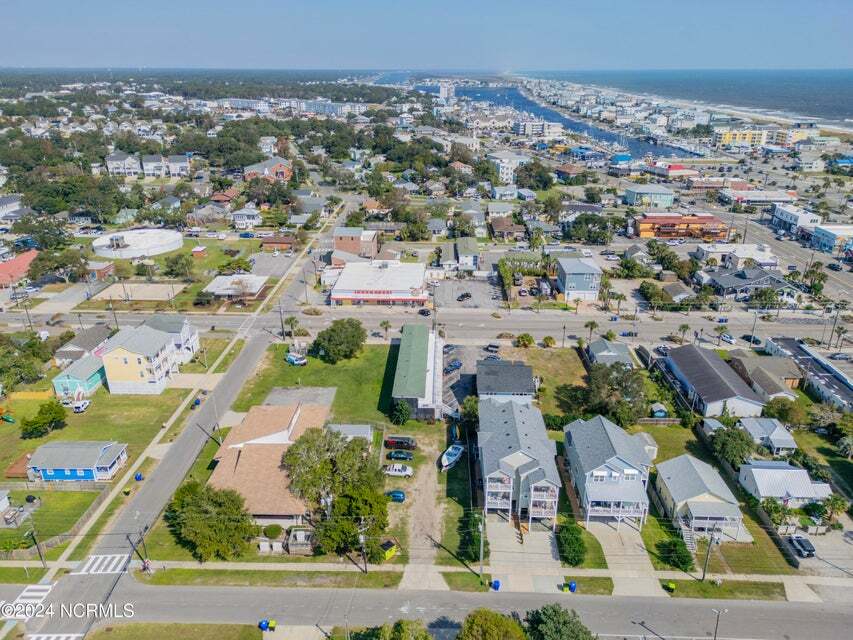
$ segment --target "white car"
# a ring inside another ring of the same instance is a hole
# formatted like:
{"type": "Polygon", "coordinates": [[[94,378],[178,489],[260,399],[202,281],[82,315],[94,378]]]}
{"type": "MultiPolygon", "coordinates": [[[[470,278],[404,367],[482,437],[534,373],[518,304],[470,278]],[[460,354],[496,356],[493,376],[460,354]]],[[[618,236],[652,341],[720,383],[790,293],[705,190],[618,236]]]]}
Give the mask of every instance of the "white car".
{"type": "Polygon", "coordinates": [[[414,473],[413,468],[404,464],[392,464],[383,466],[383,472],[385,475],[397,477],[411,477],[414,473]]]}
{"type": "Polygon", "coordinates": [[[91,405],[91,401],[87,400],[84,400],[76,402],[72,405],[72,409],[74,413],[81,413],[85,412],[87,408],[91,405]]]}
{"type": "Polygon", "coordinates": [[[620,257],[615,255],[608,255],[604,257],[606,261],[620,261],[620,257]]]}
{"type": "Polygon", "coordinates": [[[736,339],[731,335],[727,333],[725,333],[721,335],[721,340],[727,343],[732,345],[736,344],[736,339]]]}
{"type": "Polygon", "coordinates": [[[280,254],[279,250],[277,249],[273,251],[272,256],[274,257],[278,257],[280,254]]]}

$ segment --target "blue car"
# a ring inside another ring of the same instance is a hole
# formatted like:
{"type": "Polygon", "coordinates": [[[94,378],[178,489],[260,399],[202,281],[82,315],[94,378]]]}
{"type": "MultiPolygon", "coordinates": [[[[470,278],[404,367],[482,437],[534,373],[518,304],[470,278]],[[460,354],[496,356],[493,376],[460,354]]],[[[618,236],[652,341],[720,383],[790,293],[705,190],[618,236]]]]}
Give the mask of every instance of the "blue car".
{"type": "Polygon", "coordinates": [[[251,232],[243,232],[239,234],[239,237],[245,239],[250,239],[255,237],[255,234],[251,232]]]}
{"type": "Polygon", "coordinates": [[[406,496],[405,492],[402,490],[392,490],[385,493],[385,495],[389,498],[391,502],[397,503],[401,503],[405,502],[406,496]]]}

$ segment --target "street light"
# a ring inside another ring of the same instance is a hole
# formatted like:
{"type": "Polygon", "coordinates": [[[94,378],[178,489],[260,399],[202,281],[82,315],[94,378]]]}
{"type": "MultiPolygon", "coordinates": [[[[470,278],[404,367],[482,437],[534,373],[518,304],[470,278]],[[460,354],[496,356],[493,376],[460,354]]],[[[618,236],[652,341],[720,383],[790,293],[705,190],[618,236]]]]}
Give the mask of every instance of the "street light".
{"type": "Polygon", "coordinates": [[[717,640],[718,635],[718,631],[720,620],[721,615],[727,613],[729,609],[722,609],[720,610],[714,609],[711,610],[716,614],[716,619],[713,638],[715,640],[717,640]]]}

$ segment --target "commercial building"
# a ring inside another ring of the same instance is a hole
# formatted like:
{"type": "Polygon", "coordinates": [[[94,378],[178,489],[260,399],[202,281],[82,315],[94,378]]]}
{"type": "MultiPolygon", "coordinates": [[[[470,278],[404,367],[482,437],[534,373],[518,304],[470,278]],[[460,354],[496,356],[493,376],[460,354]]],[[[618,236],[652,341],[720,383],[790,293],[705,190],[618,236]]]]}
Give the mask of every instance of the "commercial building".
{"type": "Polygon", "coordinates": [[[601,281],[602,271],[591,259],[562,257],[557,260],[557,289],[564,294],[566,301],[579,300],[587,302],[597,300],[601,281]]]}
{"type": "Polygon", "coordinates": [[[0,262],[0,288],[12,287],[25,280],[26,280],[28,271],[31,264],[38,254],[38,250],[30,249],[6,261],[0,262]]]}
{"type": "Polygon", "coordinates": [[[796,206],[792,204],[786,204],[776,203],[773,207],[771,225],[779,229],[795,234],[802,228],[808,228],[812,229],[822,221],[820,216],[810,211],[796,206]]]}
{"type": "Polygon", "coordinates": [[[331,291],[330,300],[331,305],[352,304],[374,304],[423,306],[429,299],[425,278],[426,274],[426,265],[422,263],[403,263],[394,260],[382,261],[375,260],[371,262],[346,263],[331,291]]]}
{"type": "Polygon", "coordinates": [[[691,238],[711,241],[725,239],[729,229],[720,219],[713,215],[704,213],[688,214],[666,214],[646,213],[634,217],[632,225],[632,236],[642,238],[659,238],[663,239],[678,238],[691,238]]]}
{"type": "Polygon", "coordinates": [[[426,325],[404,324],[401,329],[401,337],[392,390],[392,399],[396,402],[401,401],[409,404],[413,418],[433,421],[441,418],[443,407],[443,339],[434,331],[430,331],[426,325]]]}
{"type": "Polygon", "coordinates": [[[758,266],[763,268],[772,269],[778,267],[778,259],[767,244],[758,244],[717,243],[699,244],[692,253],[695,258],[706,263],[713,258],[718,264],[730,269],[737,269],[749,266],[758,266]]]}
{"type": "Polygon", "coordinates": [[[765,349],[767,353],[792,360],[802,372],[805,386],[824,401],[843,411],[853,410],[853,380],[830,361],[826,360],[813,348],[793,338],[783,337],[773,337],[765,341],[765,349]]]}
{"type": "Polygon", "coordinates": [[[839,225],[817,225],[812,235],[812,246],[817,250],[828,253],[838,253],[844,250],[853,239],[853,225],[839,225]]]}
{"type": "Polygon", "coordinates": [[[217,275],[204,289],[205,292],[212,294],[217,297],[234,300],[239,299],[256,299],[262,291],[268,279],[268,276],[263,276],[251,274],[217,275]]]}
{"type": "Polygon", "coordinates": [[[372,259],[378,255],[379,251],[379,233],[375,230],[367,230],[360,227],[336,227],[333,232],[334,250],[340,251],[365,258],[372,259]]]}
{"type": "Polygon", "coordinates": [[[775,139],[776,128],[765,128],[757,127],[755,128],[741,128],[737,129],[729,128],[723,128],[715,130],[712,136],[712,145],[719,147],[746,147],[755,148],[760,147],[775,139]]]}
{"type": "Polygon", "coordinates": [[[788,204],[796,202],[797,196],[795,192],[791,192],[779,190],[745,190],[724,189],[720,191],[720,199],[723,203],[730,204],[741,204],[747,206],[766,206],[778,204],[788,204]]]}
{"type": "Polygon", "coordinates": [[[530,157],[509,151],[494,151],[486,155],[486,159],[494,164],[497,170],[500,181],[505,184],[515,184],[515,173],[518,167],[530,162],[530,157]]]}
{"type": "Polygon", "coordinates": [[[688,344],[672,350],[665,359],[665,366],[671,376],[671,381],[683,395],[687,403],[702,416],[719,416],[725,414],[740,417],[751,417],[760,416],[765,403],[715,351],[688,344]]]}
{"type": "Polygon", "coordinates": [[[533,520],[550,520],[552,527],[556,526],[559,493],[561,481],[555,462],[556,443],[548,437],[540,410],[531,404],[480,398],[478,407],[479,423],[477,435],[478,458],[480,462],[484,496],[484,511],[489,512],[505,512],[508,518],[526,519],[529,527],[533,520]]]}
{"type": "Polygon", "coordinates": [[[623,196],[623,200],[626,205],[633,206],[664,208],[672,206],[674,202],[675,195],[673,191],[663,186],[652,184],[647,184],[643,185],[633,185],[626,188],[623,196]]]}

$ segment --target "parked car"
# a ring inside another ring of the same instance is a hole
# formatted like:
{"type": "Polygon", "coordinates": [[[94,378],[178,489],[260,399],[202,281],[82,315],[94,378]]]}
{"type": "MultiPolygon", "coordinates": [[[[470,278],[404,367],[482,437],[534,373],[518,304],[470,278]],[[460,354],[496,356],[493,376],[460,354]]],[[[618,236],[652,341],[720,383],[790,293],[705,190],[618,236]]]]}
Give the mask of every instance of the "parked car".
{"type": "Polygon", "coordinates": [[[452,369],[456,370],[461,368],[463,364],[459,359],[453,359],[453,360],[449,362],[447,366],[452,368],[452,369]]]}
{"type": "Polygon", "coordinates": [[[797,266],[792,264],[788,264],[790,265],[787,265],[787,270],[790,271],[797,271],[797,266]]]}
{"type": "Polygon", "coordinates": [[[392,464],[383,466],[383,473],[386,475],[396,477],[412,477],[414,473],[413,467],[403,464],[392,464]]]}
{"type": "Polygon", "coordinates": [[[303,356],[296,353],[288,353],[285,359],[288,364],[295,366],[304,366],[308,364],[307,359],[303,356]]]}
{"type": "Polygon", "coordinates": [[[849,361],[853,358],[850,354],[846,353],[838,352],[840,353],[835,353],[829,356],[829,359],[839,361],[849,361]]]}
{"type": "Polygon", "coordinates": [[[721,340],[727,343],[732,345],[736,344],[736,340],[734,337],[727,333],[723,333],[721,336],[721,340]]]}
{"type": "Polygon", "coordinates": [[[815,557],[815,548],[808,538],[800,534],[795,534],[788,538],[789,542],[799,556],[803,558],[815,557]]]}
{"type": "Polygon", "coordinates": [[[495,343],[491,343],[484,347],[484,350],[490,353],[497,353],[501,346],[495,343]]]}
{"type": "Polygon", "coordinates": [[[668,355],[671,349],[668,345],[659,345],[655,348],[655,352],[664,357],[668,355]]]}
{"type": "Polygon", "coordinates": [[[522,288],[518,292],[519,296],[526,297],[528,294],[527,290],[522,288]]]}
{"type": "Polygon", "coordinates": [[[463,302],[468,300],[472,297],[471,293],[467,292],[463,292],[458,296],[456,300],[459,302],[463,302]]]}
{"type": "Polygon", "coordinates": [[[239,238],[246,239],[250,239],[255,237],[255,234],[251,232],[242,232],[239,234],[239,238]]]}
{"type": "Polygon", "coordinates": [[[827,266],[828,269],[838,272],[842,271],[842,267],[840,264],[836,263],[832,263],[827,266]]]}
{"type": "Polygon", "coordinates": [[[487,361],[500,361],[501,357],[495,354],[491,354],[485,357],[486,362],[487,361]]]}
{"type": "Polygon", "coordinates": [[[387,460],[403,461],[409,461],[413,460],[413,454],[411,451],[399,450],[390,450],[386,455],[387,460]]]}
{"type": "Polygon", "coordinates": [[[414,438],[407,436],[388,436],[384,441],[384,446],[389,449],[397,449],[414,450],[417,446],[416,441],[414,438]]]}
{"type": "Polygon", "coordinates": [[[429,309],[423,308],[418,311],[418,314],[424,317],[428,317],[431,315],[431,311],[429,309]]]}
{"type": "Polygon", "coordinates": [[[760,345],[762,341],[757,337],[751,334],[746,334],[742,336],[743,340],[753,345],[760,345]]]}
{"type": "Polygon", "coordinates": [[[402,490],[397,489],[395,490],[386,491],[385,495],[389,498],[390,502],[397,503],[401,503],[405,502],[406,498],[406,493],[402,490]]]}
{"type": "Polygon", "coordinates": [[[87,400],[84,400],[76,402],[72,405],[72,409],[74,413],[84,413],[89,406],[91,405],[91,401],[87,400]]]}
{"type": "Polygon", "coordinates": [[[443,352],[445,355],[451,353],[456,349],[455,345],[450,344],[446,344],[443,348],[443,352]]]}

